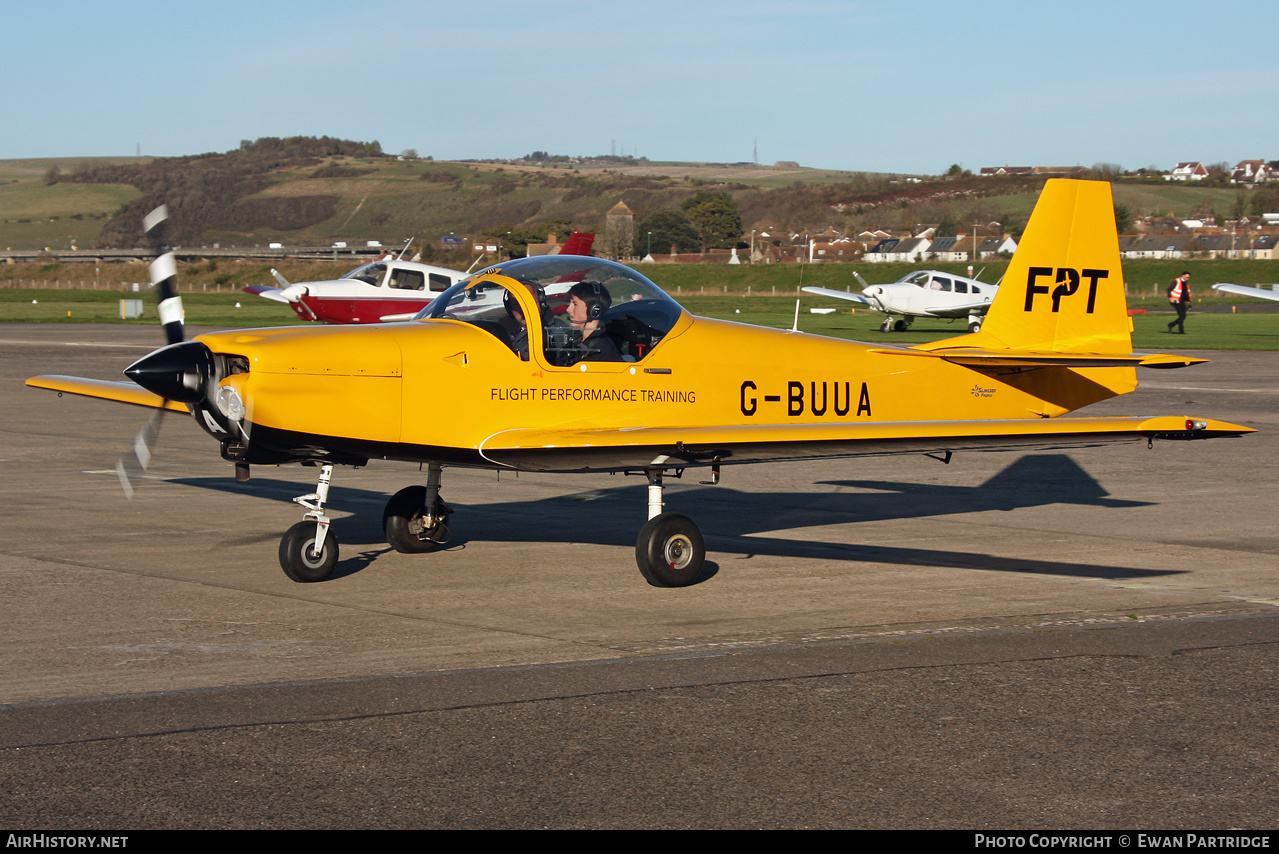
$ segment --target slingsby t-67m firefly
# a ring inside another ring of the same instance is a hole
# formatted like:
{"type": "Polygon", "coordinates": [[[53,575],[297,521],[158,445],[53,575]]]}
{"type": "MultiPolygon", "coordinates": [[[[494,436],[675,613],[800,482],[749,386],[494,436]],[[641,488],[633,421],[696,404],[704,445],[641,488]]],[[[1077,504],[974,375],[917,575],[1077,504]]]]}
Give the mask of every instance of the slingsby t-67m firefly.
{"type": "MultiPolygon", "coordinates": [[[[125,370],[136,385],[51,376],[32,378],[28,385],[191,413],[243,479],[252,464],[302,463],[320,467],[317,490],[296,500],[309,511],[281,539],[280,564],[295,581],[321,581],[333,573],[339,549],[325,509],[333,467],[384,459],[426,464],[426,482],[393,495],[384,510],[385,537],[400,552],[432,552],[447,543],[450,509],[440,497],[441,471],[448,465],[549,472],[636,472],[648,477],[648,517],[635,546],[640,571],[656,586],[683,586],[699,580],[705,552],[701,532],[689,517],[663,509],[663,478],[704,466],[717,483],[721,467],[745,463],[890,454],[926,454],[944,459],[958,451],[1064,447],[1118,441],[1239,436],[1250,428],[1192,417],[1057,418],[1069,411],[1136,388],[1136,366],[1181,367],[1201,359],[1132,353],[1110,191],[1106,183],[1049,180],[981,332],[906,348],[873,345],[692,317],[648,279],[626,267],[593,258],[552,256],[495,265],[447,289],[412,322],[363,327],[265,329],[209,334],[155,351],[125,370]]],[[[152,265],[170,331],[177,325],[171,292],[172,255],[152,265]]],[[[150,424],[122,471],[134,470],[146,459],[150,424]]]]}

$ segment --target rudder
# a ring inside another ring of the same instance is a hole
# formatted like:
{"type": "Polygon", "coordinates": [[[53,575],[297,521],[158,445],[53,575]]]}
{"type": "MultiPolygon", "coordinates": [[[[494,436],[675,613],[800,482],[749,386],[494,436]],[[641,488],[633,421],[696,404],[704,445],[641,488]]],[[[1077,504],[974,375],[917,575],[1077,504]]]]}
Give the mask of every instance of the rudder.
{"type": "Polygon", "coordinates": [[[1046,183],[980,332],[945,342],[953,346],[1089,354],[1127,354],[1131,352],[1130,322],[1128,317],[1110,184],[1104,182],[1052,178],[1046,183]]]}

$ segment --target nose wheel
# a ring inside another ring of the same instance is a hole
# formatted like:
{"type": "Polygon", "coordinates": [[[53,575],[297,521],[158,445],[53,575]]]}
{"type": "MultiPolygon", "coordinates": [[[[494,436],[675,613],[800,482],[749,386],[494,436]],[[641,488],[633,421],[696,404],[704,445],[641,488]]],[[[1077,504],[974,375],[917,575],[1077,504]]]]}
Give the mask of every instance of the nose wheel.
{"type": "Polygon", "coordinates": [[[332,576],[338,557],[338,542],[331,534],[325,536],[317,549],[317,524],[303,520],[291,527],[282,538],[279,549],[279,557],[282,569],[289,578],[299,583],[308,583],[326,580],[332,576]]]}
{"type": "Polygon", "coordinates": [[[279,548],[279,560],[284,573],[292,580],[302,583],[312,583],[326,580],[332,576],[338,559],[338,541],[330,531],[331,520],[324,512],[324,506],[327,501],[333,465],[323,464],[319,476],[316,492],[293,499],[296,503],[308,509],[303,520],[290,528],[282,537],[279,548]]]}

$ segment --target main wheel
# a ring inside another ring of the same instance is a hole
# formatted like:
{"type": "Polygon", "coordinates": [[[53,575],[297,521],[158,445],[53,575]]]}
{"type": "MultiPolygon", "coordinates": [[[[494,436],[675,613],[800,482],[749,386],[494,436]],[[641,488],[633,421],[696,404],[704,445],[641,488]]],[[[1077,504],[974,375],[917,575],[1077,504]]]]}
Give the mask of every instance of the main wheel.
{"type": "Polygon", "coordinates": [[[434,524],[429,526],[425,524],[427,509],[425,505],[427,492],[425,486],[413,486],[400,490],[388,502],[383,513],[383,527],[388,543],[397,551],[403,553],[424,553],[436,551],[449,539],[449,529],[443,520],[451,511],[442,500],[437,499],[434,524]]]}
{"type": "Polygon", "coordinates": [[[701,576],[705,555],[704,540],[698,527],[689,517],[677,513],[665,512],[649,520],[641,530],[636,545],[636,558],[640,571],[651,584],[662,587],[682,587],[695,583],[701,576]]]}
{"type": "Polygon", "coordinates": [[[910,325],[910,320],[897,320],[893,326],[893,330],[897,332],[902,332],[907,331],[910,325]]]}
{"type": "Polygon", "coordinates": [[[282,569],[289,578],[299,583],[309,583],[323,581],[331,577],[338,559],[338,542],[331,529],[325,537],[323,550],[317,555],[314,550],[317,526],[314,521],[302,521],[291,527],[282,537],[279,548],[279,558],[282,569]]]}
{"type": "Polygon", "coordinates": [[[970,332],[973,333],[980,331],[982,325],[980,320],[973,319],[975,320],[970,320],[968,327],[970,332]]]}

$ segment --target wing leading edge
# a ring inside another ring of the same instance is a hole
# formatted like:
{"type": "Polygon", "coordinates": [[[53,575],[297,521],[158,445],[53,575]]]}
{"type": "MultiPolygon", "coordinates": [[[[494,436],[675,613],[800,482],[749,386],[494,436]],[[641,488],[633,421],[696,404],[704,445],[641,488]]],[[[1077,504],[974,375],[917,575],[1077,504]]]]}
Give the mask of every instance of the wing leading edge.
{"type": "Polygon", "coordinates": [[[164,409],[187,414],[189,409],[183,404],[166,400],[131,382],[106,381],[59,375],[43,375],[28,379],[25,384],[31,387],[90,397],[157,409],[164,409]]]}

